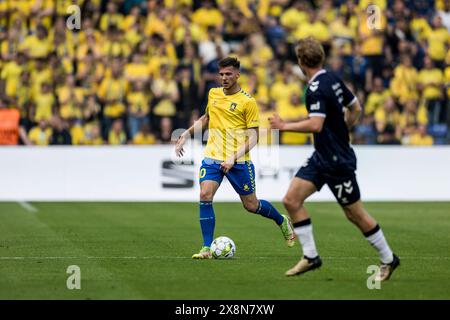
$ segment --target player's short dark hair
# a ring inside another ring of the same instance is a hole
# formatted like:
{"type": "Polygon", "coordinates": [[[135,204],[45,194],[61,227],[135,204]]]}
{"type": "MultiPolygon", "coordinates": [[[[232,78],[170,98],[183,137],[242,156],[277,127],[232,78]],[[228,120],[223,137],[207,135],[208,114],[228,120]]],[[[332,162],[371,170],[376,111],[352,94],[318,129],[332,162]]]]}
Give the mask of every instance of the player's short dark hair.
{"type": "Polygon", "coordinates": [[[324,50],[320,42],[312,37],[309,37],[304,39],[300,39],[296,47],[296,54],[302,65],[311,68],[315,68],[319,67],[323,65],[325,59],[325,55],[324,50]]]}
{"type": "Polygon", "coordinates": [[[222,68],[226,67],[231,66],[238,70],[240,69],[240,61],[235,57],[226,57],[218,62],[219,67],[222,68]]]}

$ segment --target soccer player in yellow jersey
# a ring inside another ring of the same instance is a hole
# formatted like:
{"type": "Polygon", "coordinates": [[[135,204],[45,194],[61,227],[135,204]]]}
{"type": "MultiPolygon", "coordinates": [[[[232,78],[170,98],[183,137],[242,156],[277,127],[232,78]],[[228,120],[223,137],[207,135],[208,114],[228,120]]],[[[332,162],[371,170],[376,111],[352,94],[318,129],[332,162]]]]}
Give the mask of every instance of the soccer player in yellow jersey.
{"type": "Polygon", "coordinates": [[[275,221],[281,229],[288,247],[293,247],[295,236],[290,221],[285,215],[281,215],[269,202],[257,199],[255,192],[255,179],[254,167],[250,159],[249,151],[258,143],[259,111],[255,99],[241,89],[237,81],[240,76],[240,62],[237,58],[227,57],[219,62],[219,73],[223,87],[210,89],[208,96],[208,102],[205,114],[180,136],[176,145],[176,153],[180,158],[184,153],[183,146],[187,138],[191,136],[196,130],[205,129],[208,125],[209,135],[205,151],[205,156],[200,169],[200,222],[203,238],[203,246],[199,253],[192,255],[193,259],[211,259],[210,246],[213,240],[215,224],[215,216],[212,203],[215,194],[225,175],[235,190],[239,195],[244,206],[247,211],[258,214],[275,221]]]}

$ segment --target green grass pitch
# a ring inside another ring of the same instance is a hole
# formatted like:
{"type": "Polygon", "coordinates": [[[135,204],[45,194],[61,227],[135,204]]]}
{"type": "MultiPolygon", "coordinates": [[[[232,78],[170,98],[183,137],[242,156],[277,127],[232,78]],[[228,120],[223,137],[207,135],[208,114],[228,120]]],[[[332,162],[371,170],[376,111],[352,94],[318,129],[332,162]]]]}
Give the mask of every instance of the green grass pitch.
{"type": "MultiPolygon", "coordinates": [[[[368,290],[367,285],[367,266],[379,263],[377,254],[353,225],[349,223],[335,203],[307,203],[312,218],[317,245],[323,261],[322,269],[292,278],[286,278],[283,273],[298,261],[300,254],[299,243],[293,248],[286,248],[279,228],[271,221],[246,212],[239,203],[216,203],[216,236],[225,235],[233,239],[238,247],[235,259],[198,261],[189,258],[202,247],[197,203],[31,203],[37,210],[33,212],[17,203],[0,203],[0,299],[414,299],[450,299],[450,203],[367,203],[366,207],[381,225],[392,248],[401,258],[401,265],[389,281],[381,284],[381,289],[368,290]],[[78,265],[81,271],[81,290],[69,290],[65,284],[69,276],[66,272],[69,265],[78,265]]],[[[276,203],[280,211],[283,205],[276,203]]]]}

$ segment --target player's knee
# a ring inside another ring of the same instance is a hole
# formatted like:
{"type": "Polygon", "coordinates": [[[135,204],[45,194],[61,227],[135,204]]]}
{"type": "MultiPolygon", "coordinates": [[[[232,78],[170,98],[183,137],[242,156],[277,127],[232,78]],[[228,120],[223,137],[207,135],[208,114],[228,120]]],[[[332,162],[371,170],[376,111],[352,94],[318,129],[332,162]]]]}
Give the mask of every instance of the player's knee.
{"type": "Polygon", "coordinates": [[[212,201],[213,199],[213,192],[210,190],[201,190],[200,193],[200,200],[203,201],[212,201]]]}
{"type": "Polygon", "coordinates": [[[298,209],[302,206],[303,202],[302,203],[301,199],[297,199],[291,196],[287,195],[283,198],[283,204],[287,210],[294,210],[298,209]]]}
{"type": "Polygon", "coordinates": [[[244,208],[249,212],[252,213],[256,213],[257,209],[258,209],[259,203],[258,201],[247,201],[243,203],[244,208]]]}

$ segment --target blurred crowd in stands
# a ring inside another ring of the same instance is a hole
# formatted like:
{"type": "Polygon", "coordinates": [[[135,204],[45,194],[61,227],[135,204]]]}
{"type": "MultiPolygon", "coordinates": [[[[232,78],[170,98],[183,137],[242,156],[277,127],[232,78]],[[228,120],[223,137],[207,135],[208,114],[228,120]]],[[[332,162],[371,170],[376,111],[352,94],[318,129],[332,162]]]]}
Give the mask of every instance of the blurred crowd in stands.
{"type": "MultiPolygon", "coordinates": [[[[217,61],[229,55],[237,56],[241,62],[241,87],[256,98],[261,111],[261,128],[268,128],[268,116],[277,111],[283,119],[293,120],[308,116],[303,100],[306,84],[296,63],[294,47],[298,39],[313,36],[322,42],[327,56],[326,68],[339,74],[357,96],[364,108],[364,115],[351,134],[353,144],[395,144],[428,145],[449,143],[450,103],[450,0],[203,0],[0,0],[0,144],[46,145],[50,144],[97,145],[145,144],[170,143],[173,129],[186,128],[205,112],[208,89],[220,86],[217,61]],[[71,5],[79,6],[79,17],[71,5]],[[76,27],[78,17],[81,26],[76,27]]],[[[280,137],[283,144],[311,144],[311,137],[305,134],[285,133],[280,137]]]]}

